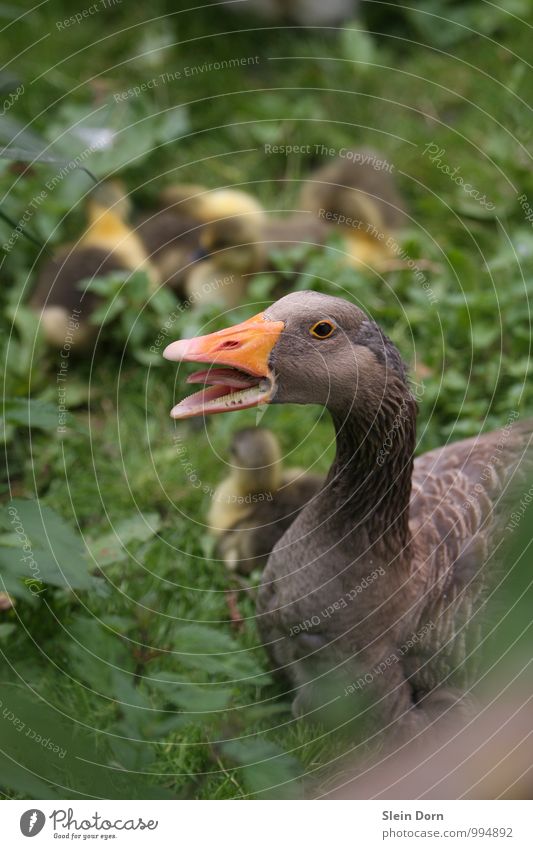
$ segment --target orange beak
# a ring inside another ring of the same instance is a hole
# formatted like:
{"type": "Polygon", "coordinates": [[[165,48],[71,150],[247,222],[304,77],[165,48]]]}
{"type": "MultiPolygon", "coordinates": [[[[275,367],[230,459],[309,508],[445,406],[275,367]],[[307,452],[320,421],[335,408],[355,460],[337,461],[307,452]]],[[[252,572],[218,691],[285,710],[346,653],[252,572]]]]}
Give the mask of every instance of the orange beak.
{"type": "Polygon", "coordinates": [[[274,377],[269,366],[269,357],[284,328],[284,321],[268,321],[262,312],[251,319],[229,328],[204,336],[173,342],[163,351],[163,356],[167,359],[179,362],[211,363],[210,368],[190,375],[187,383],[202,383],[209,386],[182,401],[172,409],[171,416],[177,420],[198,415],[220,413],[256,406],[261,403],[268,403],[275,388],[274,377]],[[216,364],[225,368],[213,368],[216,364]]]}

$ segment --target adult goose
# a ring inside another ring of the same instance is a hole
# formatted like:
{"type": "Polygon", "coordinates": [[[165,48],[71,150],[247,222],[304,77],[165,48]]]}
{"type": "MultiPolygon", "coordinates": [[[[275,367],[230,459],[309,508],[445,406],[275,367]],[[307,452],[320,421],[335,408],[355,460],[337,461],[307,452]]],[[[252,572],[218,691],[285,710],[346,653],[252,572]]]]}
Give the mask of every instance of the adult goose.
{"type": "Polygon", "coordinates": [[[263,568],[275,544],[294,520],[299,512],[317,492],[323,483],[323,477],[297,468],[284,468],[280,445],[274,433],[266,428],[255,427],[238,430],[233,436],[229,452],[230,471],[214,492],[208,519],[209,530],[216,540],[216,555],[222,559],[229,570],[244,574],[263,568]]]}
{"type": "Polygon", "coordinates": [[[258,628],[275,668],[285,673],[295,691],[294,713],[308,713],[320,698],[348,702],[350,695],[368,686],[377,715],[411,734],[449,708],[459,698],[448,677],[465,655],[464,626],[480,605],[489,570],[486,566],[498,528],[498,512],[511,482],[531,474],[531,422],[508,424],[507,428],[431,451],[414,461],[416,406],[400,354],[376,323],[346,300],[311,292],[289,294],[250,320],[216,333],[169,344],[163,355],[173,361],[210,364],[188,378],[188,382],[210,385],[177,404],[170,414],[176,419],[226,412],[267,403],[319,404],[329,409],[336,431],[336,456],[321,491],[303,509],[273,549],[264,572],[257,602],[258,628]],[[334,669],[344,678],[338,690],[331,690],[331,674],[334,669]]]}

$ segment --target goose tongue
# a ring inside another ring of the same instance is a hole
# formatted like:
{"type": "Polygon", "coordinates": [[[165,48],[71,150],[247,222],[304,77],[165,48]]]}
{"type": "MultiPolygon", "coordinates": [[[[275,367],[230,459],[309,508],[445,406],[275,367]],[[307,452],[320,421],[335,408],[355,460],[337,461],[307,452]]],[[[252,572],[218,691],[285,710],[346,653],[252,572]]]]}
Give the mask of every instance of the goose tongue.
{"type": "Polygon", "coordinates": [[[190,384],[197,383],[209,384],[213,386],[220,384],[229,389],[235,388],[240,389],[248,388],[257,385],[260,379],[251,375],[241,372],[236,369],[228,368],[219,368],[211,367],[210,369],[199,371],[189,375],[186,382],[190,384]]]}
{"type": "Polygon", "coordinates": [[[213,367],[191,374],[187,379],[187,383],[203,383],[205,388],[184,399],[172,409],[171,414],[174,418],[186,418],[201,414],[213,414],[255,406],[263,401],[271,388],[270,379],[244,373],[234,368],[220,368],[213,367]]]}

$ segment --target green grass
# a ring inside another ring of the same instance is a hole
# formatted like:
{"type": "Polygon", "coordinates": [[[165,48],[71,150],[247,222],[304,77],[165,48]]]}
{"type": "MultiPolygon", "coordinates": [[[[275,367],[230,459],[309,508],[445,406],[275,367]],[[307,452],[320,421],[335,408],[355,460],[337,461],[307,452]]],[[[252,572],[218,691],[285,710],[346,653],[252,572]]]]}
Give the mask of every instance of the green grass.
{"type": "MultiPolygon", "coordinates": [[[[525,24],[484,4],[431,3],[431,9],[482,31],[476,37],[456,23],[438,26],[426,14],[374,9],[366,22],[372,33],[263,28],[259,35],[250,31],[258,22],[216,9],[165,15],[171,4],[152,3],[153,21],[143,6],[120,7],[60,31],[55,24],[72,14],[66,3],[47,3],[7,30],[10,71],[25,84],[25,93],[7,114],[55,144],[57,152],[68,159],[83,147],[67,129],[78,122],[114,128],[121,140],[111,153],[97,152],[84,163],[99,177],[120,173],[141,209],[170,178],[215,186],[237,184],[256,193],[269,210],[292,208],[300,180],[320,157],[264,155],[264,143],[376,147],[392,162],[413,218],[403,246],[410,257],[432,263],[425,275],[437,299],[433,305],[408,270],[370,276],[342,269],[334,243],[323,254],[310,252],[293,283],[351,297],[381,323],[417,375],[421,405],[419,451],[503,424],[513,410],[533,415],[529,297],[533,290],[533,233],[516,198],[523,192],[533,199],[533,174],[526,148],[531,139],[530,9],[517,1],[513,12],[529,17],[525,24]],[[116,104],[112,95],[168,72],[231,58],[258,56],[257,64],[185,77],[116,104]],[[432,141],[445,150],[444,160],[495,205],[490,213],[471,200],[422,153],[432,141]]],[[[42,599],[20,598],[15,611],[0,614],[4,687],[14,686],[22,703],[31,689],[49,705],[50,723],[60,709],[63,733],[109,765],[157,775],[145,781],[173,797],[231,798],[258,793],[293,796],[302,792],[298,776],[316,773],[347,746],[316,727],[292,720],[282,685],[270,679],[253,621],[253,596],[241,595],[244,630],[233,633],[224,594],[232,582],[214,556],[203,523],[210,499],[186,472],[177,436],[200,484],[212,487],[223,474],[228,442],[234,430],[255,422],[255,411],[215,418],[202,427],[171,423],[167,412],[182,391],[171,364],[141,365],[138,350],[156,338],[161,318],[147,309],[138,319],[143,341],[126,339],[125,328],[108,330],[92,362],[71,359],[66,389],[73,417],[63,439],[48,425],[30,431],[16,422],[7,432],[4,497],[38,498],[61,515],[97,555],[79,566],[103,577],[104,593],[48,588],[42,599]],[[113,538],[113,529],[137,516],[136,526],[123,533],[124,549],[113,538]],[[204,651],[230,653],[227,664],[204,658],[204,651]],[[184,655],[189,639],[200,655],[184,655]]],[[[34,326],[22,327],[17,303],[27,300],[40,250],[23,237],[2,262],[1,333],[6,356],[5,393],[15,398],[36,397],[55,407],[58,362],[38,341],[33,356],[34,326]],[[14,313],[19,317],[12,339],[7,340],[14,313]]],[[[332,457],[332,427],[319,408],[271,408],[261,421],[279,434],[288,463],[325,472],[332,457]]],[[[86,174],[76,171],[45,198],[27,228],[50,249],[77,234],[81,223],[80,202],[92,183],[86,174]]],[[[0,160],[1,210],[16,222],[58,166],[36,163],[21,177],[8,160],[0,160]]],[[[88,792],[79,775],[41,752],[34,768],[44,779],[88,792]]],[[[24,774],[10,769],[3,783],[6,795],[43,795],[24,774]]],[[[234,312],[227,321],[252,315],[269,299],[268,279],[254,282],[257,303],[234,312]]],[[[185,314],[175,326],[175,337],[206,320],[211,328],[226,323],[209,312],[197,318],[185,314]]],[[[131,794],[127,777],[113,789],[95,777],[92,792],[131,794]]],[[[10,237],[11,227],[0,221],[0,244],[10,237]]]]}

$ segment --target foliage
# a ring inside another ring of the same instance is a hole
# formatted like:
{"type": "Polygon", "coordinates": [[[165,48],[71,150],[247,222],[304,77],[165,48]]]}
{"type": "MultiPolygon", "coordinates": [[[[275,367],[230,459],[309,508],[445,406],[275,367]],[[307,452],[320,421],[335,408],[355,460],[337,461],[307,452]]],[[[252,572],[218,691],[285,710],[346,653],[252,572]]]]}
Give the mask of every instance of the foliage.
{"type": "MultiPolygon", "coordinates": [[[[160,288],[155,291],[147,275],[143,272],[125,273],[115,272],[91,281],[91,291],[101,297],[101,303],[91,317],[91,322],[103,328],[106,344],[116,342],[117,348],[124,346],[138,362],[144,365],[159,365],[162,359],[159,355],[150,353],[149,348],[161,325],[178,305],[176,299],[168,289],[160,288]]],[[[87,285],[87,281],[81,281],[78,288],[82,289],[87,285]]]]}
{"type": "MultiPolygon", "coordinates": [[[[168,4],[156,1],[147,13],[142,5],[114,6],[62,32],[56,23],[73,14],[69,3],[42,4],[12,22],[9,31],[10,73],[0,83],[8,94],[23,82],[24,92],[0,119],[1,158],[0,247],[8,242],[19,222],[27,220],[13,249],[2,251],[0,342],[3,364],[3,437],[7,450],[0,547],[0,588],[13,596],[14,606],[0,612],[1,682],[0,743],[3,793],[24,798],[106,797],[291,798],[305,794],[304,776],[320,776],[345,746],[317,725],[293,720],[283,684],[272,678],[254,624],[254,586],[238,595],[242,626],[231,621],[225,593],[239,589],[216,560],[202,521],[208,509],[210,488],[221,478],[232,431],[256,422],[256,411],[215,417],[202,428],[169,422],[168,412],[184,381],[160,356],[166,341],[216,329],[259,312],[283,284],[341,294],[362,306],[397,343],[411,369],[420,406],[419,451],[505,423],[510,413],[533,414],[530,355],[533,234],[516,195],[533,196],[533,175],[529,160],[531,70],[529,64],[531,10],[524,0],[501,5],[435,0],[419,9],[367,3],[364,22],[352,21],[340,31],[259,26],[220,7],[168,12],[168,4]],[[121,174],[138,209],[152,204],[161,186],[173,181],[218,186],[236,184],[257,194],[271,212],[294,208],[301,177],[325,158],[321,147],[375,147],[390,161],[413,221],[390,268],[379,274],[348,269],[337,238],[323,250],[299,247],[270,257],[277,275],[261,274],[252,281],[251,304],[220,317],[216,307],[180,308],[168,291],[152,292],[145,274],[109,275],[94,284],[103,301],[95,319],[101,330],[94,354],[71,359],[66,386],[67,432],[57,434],[57,354],[45,349],[34,314],[26,307],[38,267],[56,247],[78,236],[92,178],[121,174]],[[492,211],[477,204],[423,152],[433,142],[445,151],[444,160],[492,201],[492,211]],[[40,569],[38,578],[21,558],[21,544],[7,511],[15,507],[40,569]],[[258,53],[258,63],[187,75],[184,69],[258,53]],[[303,146],[299,155],[265,154],[264,144],[303,146]],[[34,742],[37,734],[67,751],[64,757],[34,742]],[[138,95],[128,90],[153,80],[158,83],[138,95]],[[170,312],[174,315],[163,341],[158,340],[170,312]]],[[[279,434],[288,464],[324,472],[332,457],[332,427],[321,409],[272,406],[261,421],[279,434]]]]}

